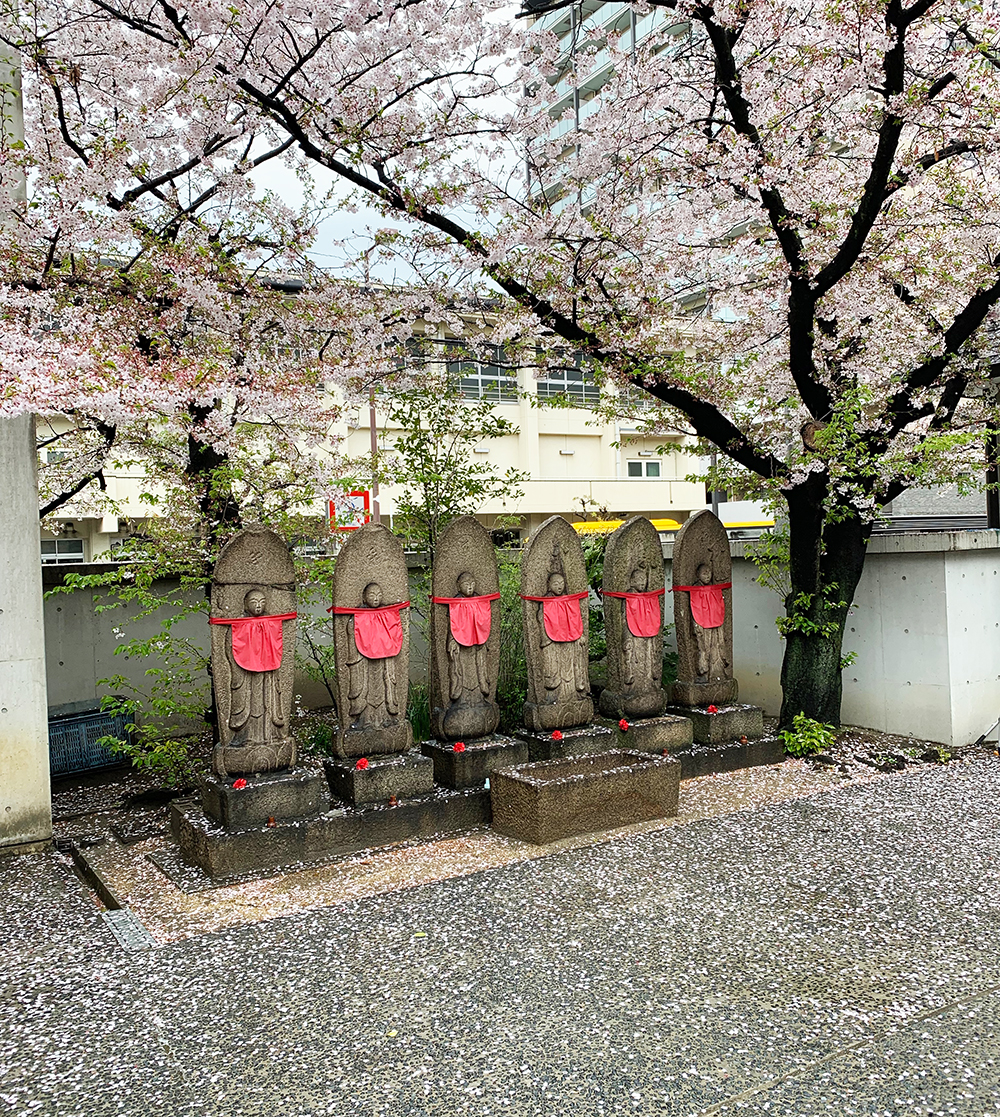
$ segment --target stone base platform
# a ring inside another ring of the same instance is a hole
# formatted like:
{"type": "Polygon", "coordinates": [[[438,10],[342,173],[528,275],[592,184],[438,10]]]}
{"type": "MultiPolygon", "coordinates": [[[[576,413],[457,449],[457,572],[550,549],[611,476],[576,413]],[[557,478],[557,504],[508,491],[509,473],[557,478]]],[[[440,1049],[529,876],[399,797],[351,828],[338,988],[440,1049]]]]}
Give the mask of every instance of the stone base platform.
{"type": "Polygon", "coordinates": [[[718,706],[731,705],[738,702],[739,693],[738,682],[735,678],[701,682],[697,681],[675,682],[670,689],[670,699],[668,703],[668,711],[671,706],[693,707],[714,704],[718,706]]]}
{"type": "Polygon", "coordinates": [[[736,741],[745,735],[750,741],[763,736],[763,709],[749,704],[732,704],[719,707],[717,713],[708,713],[704,707],[692,707],[672,706],[667,708],[667,714],[689,718],[693,727],[693,741],[700,744],[713,745],[736,741]]]}
{"type": "Polygon", "coordinates": [[[302,766],[281,771],[242,776],[229,776],[225,780],[213,774],[203,778],[200,787],[202,806],[206,816],[223,829],[237,830],[267,822],[269,818],[278,819],[299,819],[317,815],[329,809],[329,795],[323,773],[317,769],[302,766]],[[233,787],[238,782],[247,786],[233,787]]]}
{"type": "Polygon", "coordinates": [[[517,733],[516,738],[527,745],[530,761],[547,760],[605,752],[615,747],[617,729],[613,730],[609,725],[597,723],[559,730],[562,735],[561,739],[553,738],[552,731],[534,732],[527,730],[517,733]]]}
{"type": "Polygon", "coordinates": [[[618,748],[609,752],[527,764],[496,771],[491,779],[493,828],[501,833],[539,846],[567,837],[677,815],[681,765],[676,759],[618,748]]]}
{"type": "Polygon", "coordinates": [[[455,752],[452,744],[445,744],[432,740],[422,742],[420,747],[422,754],[433,762],[433,780],[438,784],[452,789],[483,788],[491,773],[499,768],[529,762],[528,745],[522,740],[495,734],[491,736],[465,741],[465,751],[455,752]]]}
{"type": "Polygon", "coordinates": [[[730,742],[722,745],[708,746],[697,744],[671,754],[681,763],[681,778],[685,780],[701,776],[733,771],[745,768],[782,763],[786,758],[783,741],[779,737],[767,736],[746,743],[730,742]]]}
{"type": "Polygon", "coordinates": [[[171,829],[185,863],[199,867],[218,884],[270,875],[277,871],[289,871],[338,859],[342,856],[395,843],[434,839],[444,835],[490,824],[491,815],[489,791],[481,790],[456,791],[437,789],[431,793],[406,800],[393,807],[382,804],[360,808],[338,807],[313,818],[266,823],[236,831],[226,830],[207,817],[194,800],[176,800],[171,806],[171,829]]]}
{"type": "Polygon", "coordinates": [[[629,720],[628,731],[620,732],[617,721],[609,722],[609,727],[616,736],[616,742],[620,747],[636,751],[661,754],[666,750],[673,752],[691,745],[693,740],[693,729],[691,720],[686,716],[665,715],[652,718],[629,720]]]}
{"type": "Polygon", "coordinates": [[[402,754],[370,757],[366,769],[357,769],[355,760],[339,760],[329,759],[324,762],[329,788],[334,797],[354,807],[388,802],[392,797],[401,800],[431,793],[434,785],[434,764],[417,750],[402,754]]]}

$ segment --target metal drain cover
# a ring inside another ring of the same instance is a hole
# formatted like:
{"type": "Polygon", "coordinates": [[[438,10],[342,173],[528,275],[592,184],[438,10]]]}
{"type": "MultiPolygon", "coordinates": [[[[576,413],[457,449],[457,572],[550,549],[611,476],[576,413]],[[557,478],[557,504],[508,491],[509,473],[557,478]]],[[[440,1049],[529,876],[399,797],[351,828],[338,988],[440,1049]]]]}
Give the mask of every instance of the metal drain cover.
{"type": "Polygon", "coordinates": [[[115,910],[104,910],[101,914],[121,946],[126,950],[142,950],[154,948],[158,945],[146,928],[128,907],[115,910]]]}

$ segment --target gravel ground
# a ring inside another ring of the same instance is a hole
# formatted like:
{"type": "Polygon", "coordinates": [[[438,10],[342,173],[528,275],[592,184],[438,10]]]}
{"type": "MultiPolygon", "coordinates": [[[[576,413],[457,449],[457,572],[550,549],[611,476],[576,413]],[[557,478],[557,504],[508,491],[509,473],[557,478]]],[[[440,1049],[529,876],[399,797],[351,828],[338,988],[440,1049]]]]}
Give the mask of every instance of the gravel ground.
{"type": "Polygon", "coordinates": [[[0,973],[0,1104],[12,1115],[391,1115],[672,1115],[760,1113],[788,1115],[1000,1114],[1000,891],[1000,759],[983,754],[958,763],[914,768],[803,798],[682,824],[520,863],[129,952],[119,949],[90,897],[55,855],[0,860],[0,892],[7,945],[0,973]]]}

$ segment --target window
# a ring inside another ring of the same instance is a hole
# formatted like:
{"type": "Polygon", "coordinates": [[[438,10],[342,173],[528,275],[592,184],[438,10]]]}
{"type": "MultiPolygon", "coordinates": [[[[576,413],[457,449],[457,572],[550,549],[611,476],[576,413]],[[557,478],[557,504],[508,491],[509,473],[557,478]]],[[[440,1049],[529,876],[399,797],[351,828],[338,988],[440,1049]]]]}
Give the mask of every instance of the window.
{"type": "Polygon", "coordinates": [[[648,478],[659,478],[661,475],[661,463],[658,461],[645,461],[631,460],[627,462],[627,476],[631,478],[640,478],[644,476],[648,478]]]}
{"type": "Polygon", "coordinates": [[[593,370],[578,363],[572,365],[550,366],[544,379],[540,379],[537,384],[538,397],[544,399],[564,395],[576,405],[597,404],[600,400],[600,392],[594,377],[593,370]]]}
{"type": "Polygon", "coordinates": [[[41,540],[41,558],[42,564],[49,564],[84,563],[84,543],[82,539],[68,539],[41,540]]]}
{"type": "Polygon", "coordinates": [[[458,385],[467,398],[504,403],[518,402],[517,371],[508,365],[502,347],[489,345],[485,350],[486,358],[482,359],[472,354],[463,346],[446,343],[446,366],[449,379],[458,385]]]}

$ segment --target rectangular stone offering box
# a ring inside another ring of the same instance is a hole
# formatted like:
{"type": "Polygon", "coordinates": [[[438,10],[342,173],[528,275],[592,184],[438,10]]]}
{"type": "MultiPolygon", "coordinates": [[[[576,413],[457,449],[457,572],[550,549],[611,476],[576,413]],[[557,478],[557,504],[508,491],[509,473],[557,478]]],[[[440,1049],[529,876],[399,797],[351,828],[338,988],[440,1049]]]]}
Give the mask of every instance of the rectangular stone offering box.
{"type": "Polygon", "coordinates": [[[760,707],[746,704],[720,706],[717,713],[708,713],[705,708],[672,706],[667,708],[667,714],[689,718],[692,724],[694,742],[699,744],[714,745],[735,741],[746,735],[749,741],[764,736],[763,711],[760,707]]]}
{"type": "Polygon", "coordinates": [[[588,725],[560,730],[562,739],[552,738],[551,731],[533,732],[527,730],[517,733],[517,739],[526,743],[531,762],[606,752],[615,747],[615,731],[607,724],[593,723],[588,725]]]}
{"type": "Polygon", "coordinates": [[[388,802],[393,795],[399,800],[412,798],[432,792],[434,785],[434,762],[414,750],[403,754],[368,757],[368,768],[358,770],[355,759],[341,760],[328,759],[324,763],[330,790],[335,797],[353,806],[388,802]]]}
{"type": "Polygon", "coordinates": [[[465,751],[455,752],[452,744],[445,744],[434,740],[422,742],[420,751],[433,762],[433,778],[437,784],[453,789],[482,788],[489,777],[498,768],[527,763],[529,759],[528,746],[524,741],[498,735],[465,741],[465,751]]]}
{"type": "Polygon", "coordinates": [[[686,716],[665,715],[652,718],[629,720],[629,729],[622,734],[616,722],[611,724],[612,731],[618,735],[618,742],[622,747],[635,751],[661,754],[666,750],[672,752],[690,746],[693,740],[693,726],[691,720],[686,716]]]}
{"type": "Polygon", "coordinates": [[[497,770],[491,778],[493,828],[503,834],[540,846],[566,837],[677,815],[681,764],[677,759],[619,749],[610,752],[541,762],[497,770]]]}
{"type": "Polygon", "coordinates": [[[239,830],[254,827],[269,820],[310,818],[329,810],[330,798],[326,780],[320,770],[302,767],[282,771],[222,779],[214,774],[204,777],[201,786],[201,803],[206,816],[227,830],[239,830]],[[245,780],[247,787],[235,788],[234,783],[245,780]]]}

